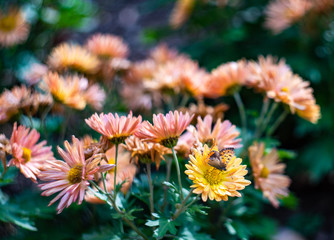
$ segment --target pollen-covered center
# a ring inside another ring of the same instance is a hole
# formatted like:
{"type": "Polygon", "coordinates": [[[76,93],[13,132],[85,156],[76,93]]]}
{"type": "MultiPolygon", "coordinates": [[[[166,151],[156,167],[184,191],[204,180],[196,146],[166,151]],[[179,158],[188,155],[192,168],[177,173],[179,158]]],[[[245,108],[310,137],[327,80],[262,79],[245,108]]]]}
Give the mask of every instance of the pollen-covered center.
{"type": "Polygon", "coordinates": [[[269,169],[267,167],[263,167],[261,171],[260,176],[262,178],[267,178],[270,173],[269,169]]]}
{"type": "Polygon", "coordinates": [[[212,185],[219,185],[224,180],[224,176],[223,172],[213,167],[211,167],[204,173],[204,177],[209,184],[212,185]]]}
{"type": "Polygon", "coordinates": [[[282,87],[281,90],[282,92],[289,93],[289,88],[287,87],[282,87]]]}
{"type": "MultiPolygon", "coordinates": [[[[112,164],[115,165],[116,161],[115,163],[115,158],[112,157],[108,159],[108,164],[112,164]]],[[[110,170],[107,172],[111,173],[115,172],[115,167],[110,170]]]]}
{"type": "Polygon", "coordinates": [[[27,148],[23,147],[23,151],[22,158],[23,158],[25,163],[29,162],[31,159],[31,150],[27,148]]]}
{"type": "Polygon", "coordinates": [[[81,182],[82,178],[82,176],[83,166],[81,165],[77,165],[75,166],[69,170],[68,174],[67,179],[71,184],[75,184],[81,182]]]}
{"type": "Polygon", "coordinates": [[[13,30],[14,28],[15,30],[16,24],[16,20],[15,16],[14,16],[8,15],[10,16],[6,16],[2,18],[0,18],[0,30],[4,32],[9,32],[13,30]]]}

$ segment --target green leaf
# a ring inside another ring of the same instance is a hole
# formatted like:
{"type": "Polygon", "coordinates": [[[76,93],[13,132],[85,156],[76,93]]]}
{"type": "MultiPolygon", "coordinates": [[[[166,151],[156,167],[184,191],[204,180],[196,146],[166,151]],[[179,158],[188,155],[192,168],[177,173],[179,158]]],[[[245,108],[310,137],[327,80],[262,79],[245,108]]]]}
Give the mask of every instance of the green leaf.
{"type": "Polygon", "coordinates": [[[279,155],[280,160],[281,159],[294,159],[298,156],[297,155],[295,151],[280,149],[277,151],[279,155]]]}
{"type": "Polygon", "coordinates": [[[157,228],[154,232],[154,236],[158,238],[161,238],[165,236],[167,232],[169,232],[174,235],[175,233],[176,235],[177,230],[175,226],[175,222],[170,219],[166,219],[162,218],[160,219],[159,220],[159,228],[157,228]]]}

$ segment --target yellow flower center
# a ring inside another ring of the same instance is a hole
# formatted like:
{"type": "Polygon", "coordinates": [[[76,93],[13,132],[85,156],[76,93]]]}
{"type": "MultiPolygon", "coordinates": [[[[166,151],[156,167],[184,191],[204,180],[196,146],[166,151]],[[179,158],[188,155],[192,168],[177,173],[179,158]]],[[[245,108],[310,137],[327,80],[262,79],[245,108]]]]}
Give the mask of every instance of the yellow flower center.
{"type": "Polygon", "coordinates": [[[0,30],[4,32],[11,32],[14,28],[15,30],[16,24],[16,20],[15,16],[9,15],[8,16],[2,17],[0,20],[0,30]]]}
{"type": "Polygon", "coordinates": [[[31,150],[27,148],[23,147],[23,152],[22,157],[24,158],[25,162],[26,163],[30,161],[31,159],[31,150]]]}
{"type": "Polygon", "coordinates": [[[204,177],[210,185],[220,185],[224,178],[224,174],[222,174],[223,172],[213,167],[211,167],[204,173],[204,177]]]}
{"type": "Polygon", "coordinates": [[[267,178],[270,173],[269,169],[267,167],[263,167],[261,171],[260,176],[262,178],[267,178]]]}
{"type": "Polygon", "coordinates": [[[287,93],[289,93],[289,88],[288,87],[284,87],[280,89],[282,90],[280,91],[287,93]]]}
{"type": "Polygon", "coordinates": [[[68,173],[67,179],[71,184],[75,184],[81,182],[82,180],[82,173],[83,167],[80,163],[79,165],[77,165],[70,169],[68,173]]]}

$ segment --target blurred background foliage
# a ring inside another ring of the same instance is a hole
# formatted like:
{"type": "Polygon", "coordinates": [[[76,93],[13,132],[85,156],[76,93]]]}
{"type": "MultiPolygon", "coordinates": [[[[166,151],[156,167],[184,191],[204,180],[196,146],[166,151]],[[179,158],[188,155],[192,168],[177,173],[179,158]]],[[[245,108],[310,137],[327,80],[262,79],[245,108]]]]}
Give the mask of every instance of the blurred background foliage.
{"type": "MultiPolygon", "coordinates": [[[[284,58],[293,71],[311,82],[317,102],[321,107],[322,117],[316,126],[295,116],[289,116],[274,135],[282,144],[278,147],[294,151],[281,152],[287,162],[288,174],[293,180],[290,189],[295,194],[284,199],[282,208],[278,211],[267,205],[260,204],[264,201],[261,194],[252,188],[246,189],[243,198],[221,203],[210,203],[209,222],[202,220],[208,218],[200,214],[183,216],[180,239],[249,239],[270,239],[279,226],[288,227],[295,230],[308,239],[332,239],[334,235],[334,218],[333,197],[329,194],[334,188],[334,19],[333,13],[317,17],[310,24],[300,21],[276,36],[264,27],[264,10],[269,0],[237,0],[224,7],[217,6],[214,1],[196,1],[193,9],[186,23],[178,29],[171,28],[167,23],[175,1],[171,0],[98,0],[94,1],[82,0],[0,0],[1,10],[11,5],[22,6],[31,26],[30,36],[25,43],[9,48],[0,48],[0,65],[1,91],[23,81],[22,74],[33,62],[44,62],[51,48],[64,41],[71,40],[81,43],[93,32],[101,32],[115,34],[123,37],[130,47],[130,60],[142,59],[150,48],[161,42],[167,42],[169,46],[176,48],[181,52],[188,54],[203,67],[210,70],[225,62],[238,60],[243,58],[256,60],[259,55],[271,55],[284,58]],[[205,230],[197,234],[200,228],[205,230]],[[202,232],[210,233],[211,237],[202,232]]],[[[122,239],[120,223],[104,211],[105,206],[85,204],[81,206],[73,206],[60,215],[56,215],[53,207],[47,208],[48,198],[39,196],[39,191],[21,177],[15,178],[15,184],[3,179],[1,183],[0,202],[0,220],[17,224],[19,228],[9,223],[0,223],[0,234],[9,239],[54,239],[122,239]],[[35,233],[29,230],[39,229],[35,233]]],[[[262,101],[247,89],[242,89],[242,95],[249,115],[256,114],[262,101]]],[[[231,106],[225,117],[240,126],[237,109],[234,103],[226,101],[231,106]]],[[[134,183],[130,199],[140,205],[135,195],[139,191],[134,183]]],[[[59,120],[50,118],[49,129],[59,127],[59,120]]],[[[88,127],[76,126],[73,131],[87,132],[88,127]]],[[[11,130],[10,125],[3,125],[2,130],[8,134],[11,130]]],[[[116,108],[124,110],[124,105],[116,108]]],[[[195,212],[202,209],[189,209],[195,212]]],[[[139,175],[137,179],[145,179],[139,175]]]]}

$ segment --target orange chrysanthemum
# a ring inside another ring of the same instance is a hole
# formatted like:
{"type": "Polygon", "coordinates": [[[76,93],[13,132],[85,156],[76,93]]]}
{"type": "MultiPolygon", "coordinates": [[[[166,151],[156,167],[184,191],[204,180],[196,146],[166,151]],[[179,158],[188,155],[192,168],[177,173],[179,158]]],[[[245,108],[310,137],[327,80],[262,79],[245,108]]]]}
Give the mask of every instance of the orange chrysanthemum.
{"type": "Polygon", "coordinates": [[[308,0],[273,0],[268,4],[266,11],[266,19],[265,26],[276,34],[281,32],[303,17],[312,6],[311,2],[308,0]]]}
{"type": "Polygon", "coordinates": [[[260,57],[258,63],[253,62],[249,64],[249,68],[248,85],[255,88],[257,91],[265,92],[267,97],[273,99],[277,102],[282,102],[288,105],[292,113],[298,112],[297,114],[315,124],[320,118],[320,107],[316,105],[313,93],[313,89],[309,86],[309,82],[305,81],[300,77],[292,72],[288,66],[286,65],[284,60],[280,60],[278,64],[276,59],[270,56],[266,58],[260,57]]]}
{"type": "Polygon", "coordinates": [[[268,198],[272,205],[277,208],[279,205],[278,198],[288,195],[288,187],[291,181],[287,176],[283,175],[284,170],[286,165],[282,163],[278,163],[279,159],[278,152],[274,149],[268,154],[264,156],[264,147],[265,147],[263,143],[254,143],[249,149],[249,157],[253,172],[255,183],[255,187],[263,192],[264,197],[268,198]]]}
{"type": "Polygon", "coordinates": [[[2,8],[0,11],[0,46],[9,47],[23,42],[27,39],[29,34],[30,26],[26,21],[23,15],[22,11],[15,8],[14,8],[7,11],[9,12],[4,12],[2,8]]]}
{"type": "Polygon", "coordinates": [[[89,74],[93,74],[97,72],[99,65],[99,61],[97,57],[90,52],[84,48],[78,45],[64,43],[54,48],[50,55],[48,59],[48,63],[49,67],[55,70],[59,71],[63,71],[69,69],[83,73],[89,74]]]}
{"type": "Polygon", "coordinates": [[[125,143],[124,148],[131,152],[131,157],[135,159],[137,165],[139,161],[143,163],[155,163],[158,170],[162,158],[164,161],[164,155],[169,154],[171,154],[171,150],[157,143],[149,143],[141,141],[140,139],[135,136],[132,136],[125,140],[125,143]]]}
{"type": "Polygon", "coordinates": [[[89,51],[98,56],[104,58],[125,58],[128,54],[128,46],[124,43],[123,39],[117,36],[112,35],[108,34],[95,34],[87,40],[86,47],[89,51]]]}
{"type": "Polygon", "coordinates": [[[236,62],[231,62],[221,65],[212,71],[208,81],[207,82],[208,86],[207,87],[206,97],[213,98],[226,95],[234,92],[237,87],[245,85],[246,77],[246,60],[241,60],[236,62]]]}
{"type": "Polygon", "coordinates": [[[226,164],[226,170],[220,170],[208,164],[208,162],[212,150],[217,151],[219,149],[215,146],[211,149],[205,144],[203,151],[194,149],[194,155],[189,155],[190,159],[189,164],[186,164],[187,170],[184,172],[188,175],[189,179],[193,181],[193,185],[191,185],[191,188],[194,188],[194,193],[201,195],[203,201],[207,201],[208,197],[211,200],[221,201],[222,200],[227,201],[229,197],[241,197],[241,195],[238,191],[243,189],[252,182],[248,181],[243,177],[247,174],[246,165],[241,165],[243,159],[233,156],[226,164]]]}
{"type": "Polygon", "coordinates": [[[47,91],[51,93],[55,100],[59,102],[72,108],[78,109],[80,110],[85,108],[87,103],[96,109],[101,109],[105,99],[105,94],[103,90],[97,85],[88,86],[88,80],[85,78],[77,76],[79,75],[68,76],[64,78],[56,73],[51,72],[44,77],[44,81],[41,83],[41,87],[47,91]]]}
{"type": "Polygon", "coordinates": [[[147,121],[143,122],[139,130],[134,134],[139,138],[147,141],[159,143],[168,148],[174,147],[177,143],[179,137],[182,133],[187,127],[191,121],[194,115],[190,116],[188,113],[184,114],[177,111],[171,111],[164,116],[163,114],[153,115],[153,125],[147,121]]]}
{"type": "Polygon", "coordinates": [[[115,144],[123,143],[125,139],[136,132],[140,125],[142,120],[141,116],[137,117],[133,117],[132,112],[126,116],[122,116],[120,117],[116,112],[115,117],[112,113],[106,114],[102,113],[99,115],[96,113],[89,118],[85,120],[88,125],[93,129],[101,134],[115,144]]]}

